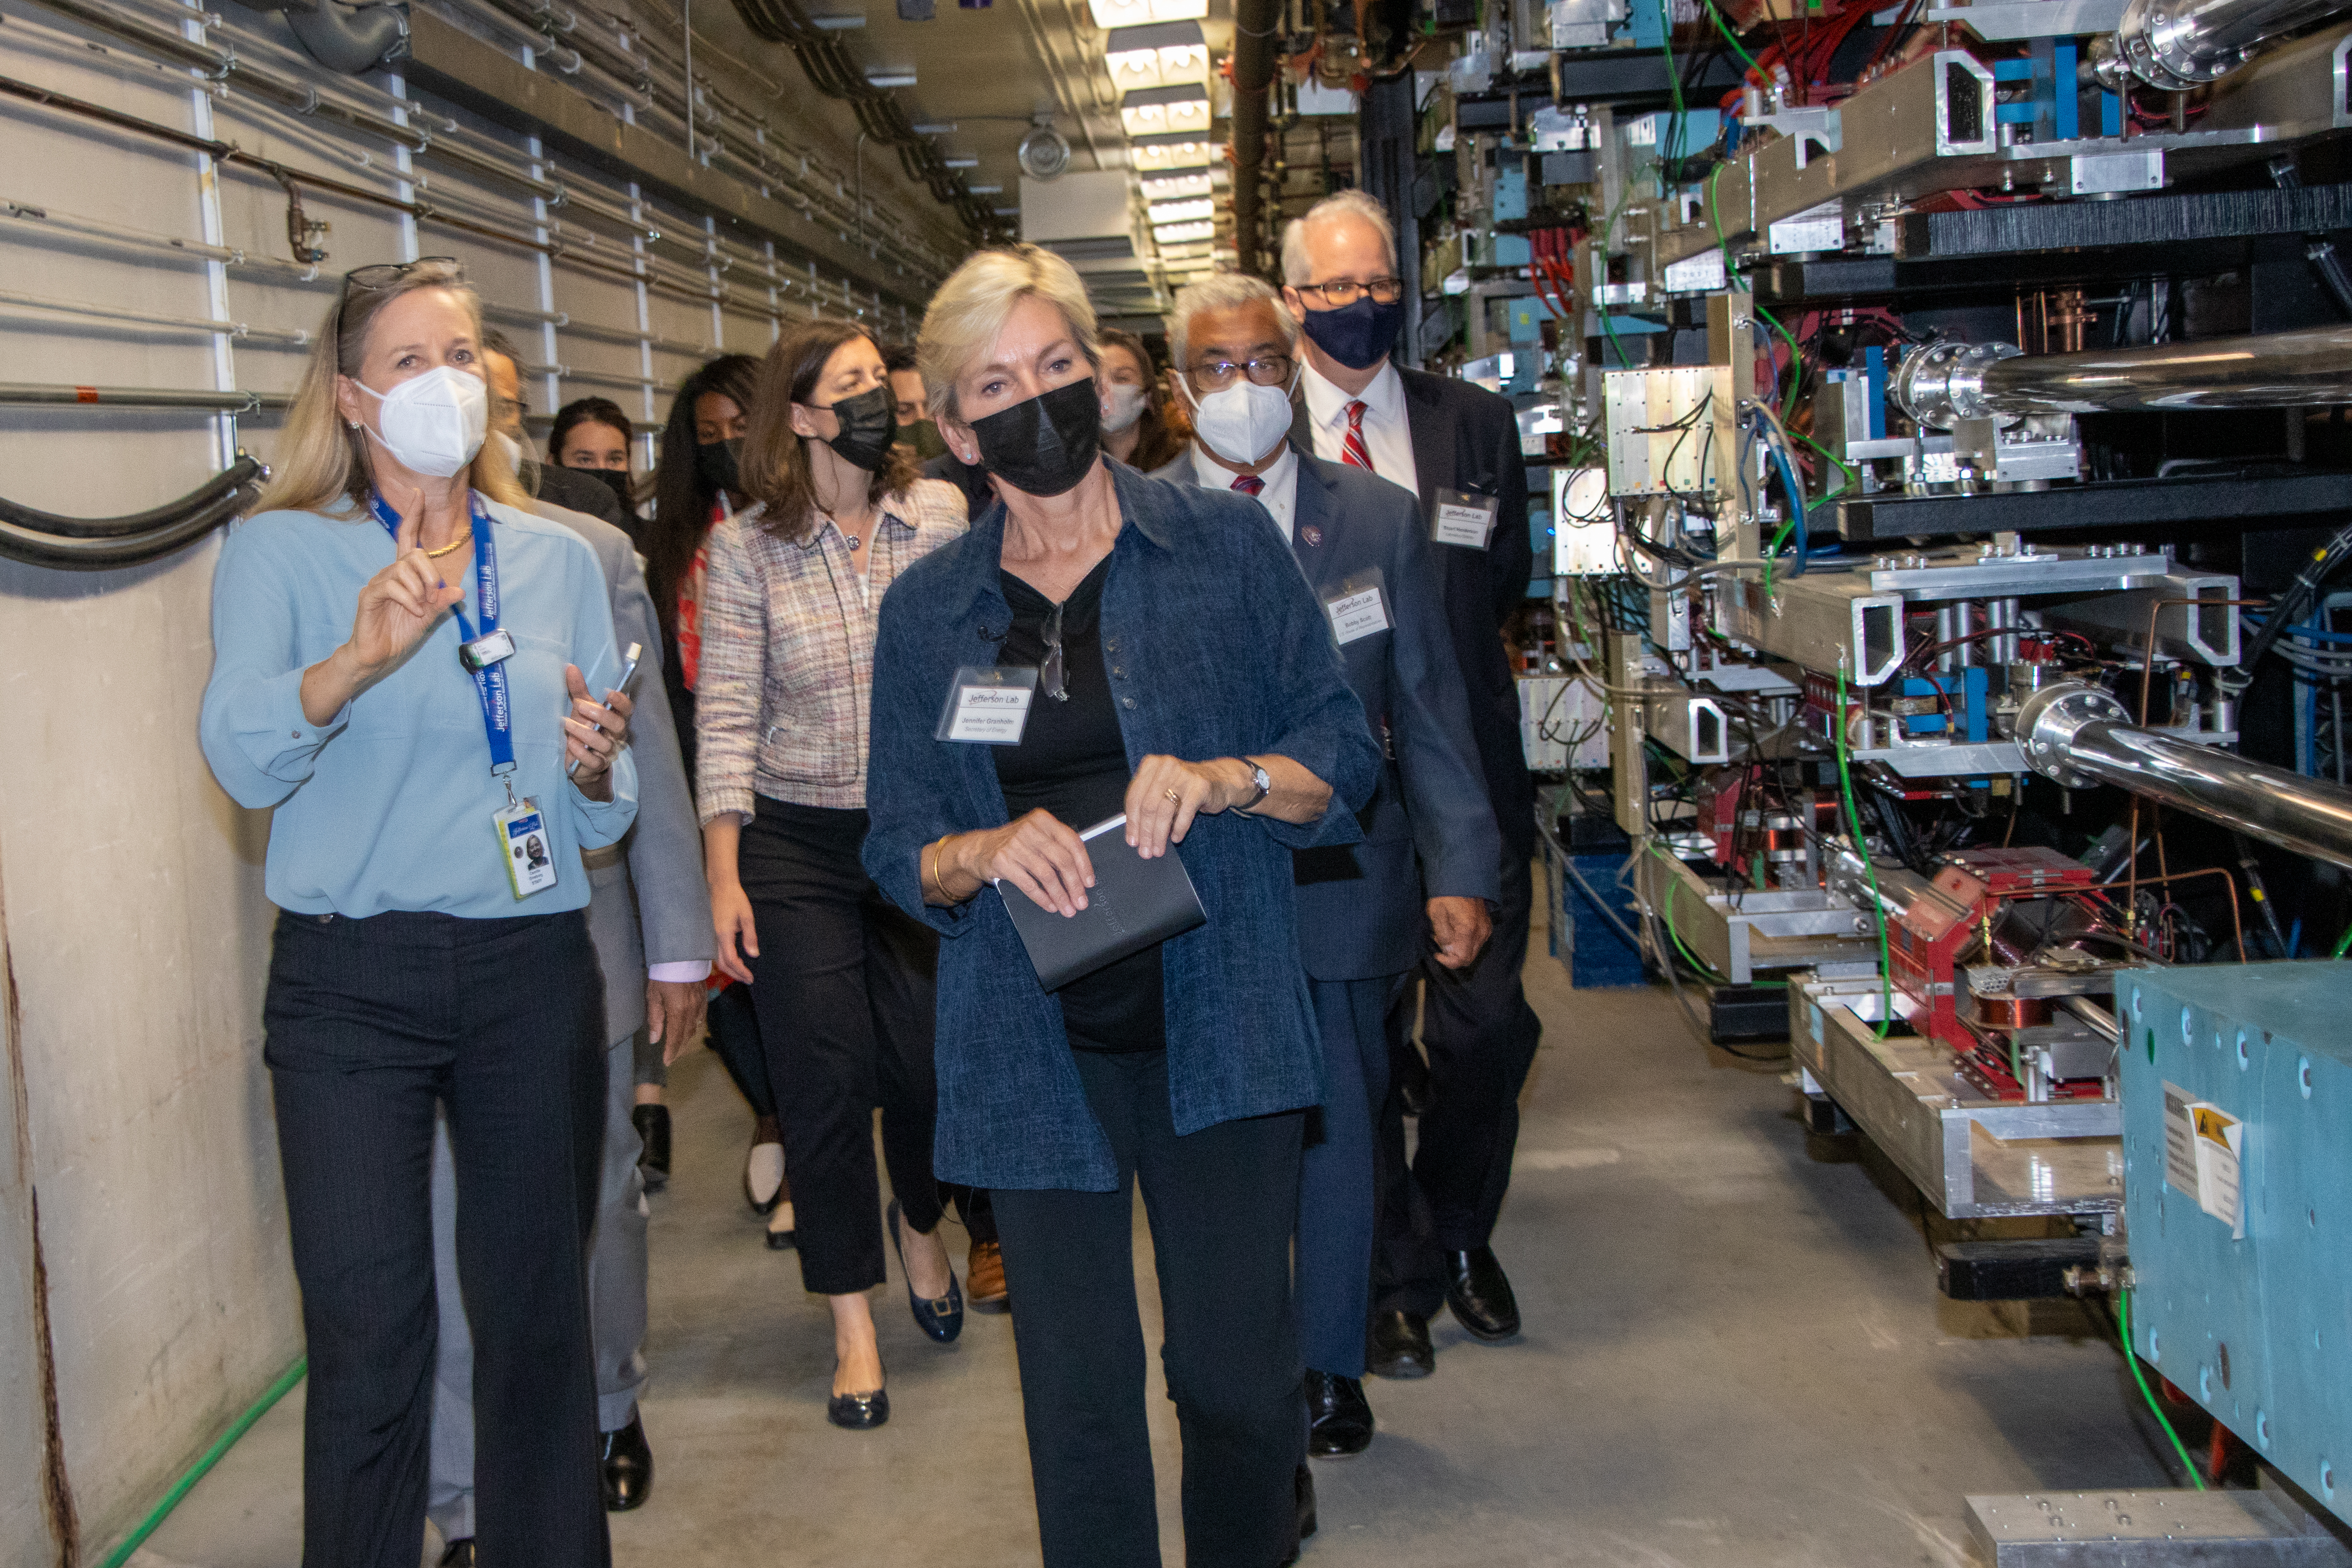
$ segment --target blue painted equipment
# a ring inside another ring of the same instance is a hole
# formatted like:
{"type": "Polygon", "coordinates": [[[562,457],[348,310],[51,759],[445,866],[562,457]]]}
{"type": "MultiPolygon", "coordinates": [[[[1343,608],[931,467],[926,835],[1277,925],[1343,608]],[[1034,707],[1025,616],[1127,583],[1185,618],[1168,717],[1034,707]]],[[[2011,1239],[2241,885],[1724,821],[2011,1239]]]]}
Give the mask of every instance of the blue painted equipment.
{"type": "Polygon", "coordinates": [[[2352,1503],[2352,963],[2303,962],[2135,971],[2117,976],[2126,1200],[2130,1262],[2137,1280],[2132,1322],[2135,1351],[2300,1486],[2341,1516],[2352,1503]],[[2194,1140],[2226,1132],[2229,1118],[2239,1122],[2242,1229],[2200,1206],[2194,1140]],[[2189,1107],[2210,1107],[2219,1115],[2195,1116],[2189,1107]]]}

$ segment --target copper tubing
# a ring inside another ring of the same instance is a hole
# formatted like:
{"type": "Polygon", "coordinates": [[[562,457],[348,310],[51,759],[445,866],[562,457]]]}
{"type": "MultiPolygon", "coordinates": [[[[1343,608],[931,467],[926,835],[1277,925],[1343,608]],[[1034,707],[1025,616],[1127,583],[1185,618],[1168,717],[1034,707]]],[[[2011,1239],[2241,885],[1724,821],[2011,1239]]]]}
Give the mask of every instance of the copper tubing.
{"type": "MultiPolygon", "coordinates": [[[[2143,647],[2143,667],[2137,713],[2140,725],[2147,726],[2152,696],[2152,679],[2158,622],[2163,608],[2176,606],[2245,607],[2269,605],[2268,599],[2238,599],[2213,601],[2176,598],[2154,601],[2150,605],[2147,633],[2143,647]]],[[[2126,927],[2132,919],[2137,887],[2143,879],[2138,874],[2140,795],[2135,792],[2131,795],[2126,843],[2128,857],[2124,904],[2126,927]]],[[[2231,878],[2231,911],[2234,929],[2239,923],[2234,881],[2231,878]]],[[[2236,935],[2240,963],[2247,963],[2242,930],[2236,935]]],[[[2172,879],[2161,874],[2152,880],[2159,884],[2172,879]]],[[[2160,874],[2169,870],[2162,862],[2159,839],[2160,874]]]]}

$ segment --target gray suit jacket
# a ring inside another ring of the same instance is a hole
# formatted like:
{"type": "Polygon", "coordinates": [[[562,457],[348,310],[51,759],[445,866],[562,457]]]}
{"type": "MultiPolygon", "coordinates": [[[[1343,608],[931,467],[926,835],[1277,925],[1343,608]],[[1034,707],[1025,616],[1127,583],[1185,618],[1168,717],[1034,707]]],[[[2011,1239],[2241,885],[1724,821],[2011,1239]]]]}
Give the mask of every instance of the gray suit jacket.
{"type": "MultiPolygon", "coordinates": [[[[1456,896],[1498,900],[1502,848],[1467,718],[1468,697],[1453,647],[1437,563],[1412,498],[1399,487],[1299,450],[1292,552],[1310,586],[1327,605],[1378,573],[1391,629],[1354,638],[1339,648],[1348,678],[1388,756],[1373,798],[1358,816],[1365,836],[1361,844],[1293,853],[1301,960],[1309,976],[1327,981],[1375,978],[1409,970],[1426,952],[1424,897],[1456,896]]],[[[1151,477],[1189,484],[1197,480],[1190,451],[1151,477]]]]}
{"type": "Polygon", "coordinates": [[[608,583],[617,645],[642,644],[641,668],[630,689],[635,704],[630,747],[638,772],[639,812],[617,855],[595,851],[585,872],[593,890],[587,919],[604,979],[607,1035],[616,1042],[646,1024],[646,985],[648,963],[712,961],[715,944],[695,811],[665,692],[659,626],[633,545],[625,531],[598,519],[541,500],[530,510],[577,532],[592,546],[608,583]]]}

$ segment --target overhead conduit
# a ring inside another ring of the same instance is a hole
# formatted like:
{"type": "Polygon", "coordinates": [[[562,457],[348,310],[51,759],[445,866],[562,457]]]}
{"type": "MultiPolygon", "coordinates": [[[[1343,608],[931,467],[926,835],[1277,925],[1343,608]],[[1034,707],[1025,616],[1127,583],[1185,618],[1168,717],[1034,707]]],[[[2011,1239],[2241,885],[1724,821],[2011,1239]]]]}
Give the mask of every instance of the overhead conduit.
{"type": "Polygon", "coordinates": [[[1261,178],[1269,129],[1268,89],[1275,73],[1274,34],[1280,25],[1280,0],[1236,0],[1234,10],[1234,46],[1232,60],[1233,96],[1231,159],[1233,166],[1231,189],[1238,267],[1245,274],[1261,275],[1266,270],[1264,257],[1261,178]]]}
{"type": "Polygon", "coordinates": [[[759,37],[789,47],[812,84],[825,96],[850,103],[860,129],[867,138],[894,148],[908,177],[927,186],[935,199],[956,209],[976,244],[991,243],[1005,231],[988,204],[971,193],[961,176],[949,169],[931,142],[919,134],[893,94],[869,84],[842,43],[812,23],[795,0],[731,0],[740,17],[759,37]]]}

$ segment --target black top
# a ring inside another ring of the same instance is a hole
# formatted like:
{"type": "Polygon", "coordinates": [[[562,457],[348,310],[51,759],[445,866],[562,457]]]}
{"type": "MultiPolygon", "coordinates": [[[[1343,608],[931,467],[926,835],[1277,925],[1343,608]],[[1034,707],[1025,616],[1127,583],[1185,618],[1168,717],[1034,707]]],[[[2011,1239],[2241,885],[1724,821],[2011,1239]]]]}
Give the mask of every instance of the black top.
{"type": "MultiPolygon", "coordinates": [[[[1066,700],[1055,700],[1041,689],[1033,700],[1020,745],[993,747],[996,771],[1011,819],[1040,807],[1079,831],[1121,813],[1130,773],[1100,647],[1099,609],[1111,559],[1107,555],[1064,602],[1061,629],[1066,700]]],[[[1058,991],[1070,1043],[1076,1048],[1116,1053],[1165,1049],[1161,950],[1154,945],[1071,983],[1058,991]]],[[[1038,667],[1044,663],[1044,630],[1054,604],[1011,573],[1000,571],[1001,585],[1013,617],[1000,657],[1008,667],[1038,667]]]]}

